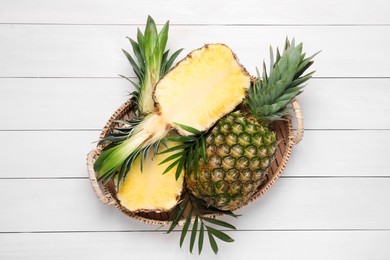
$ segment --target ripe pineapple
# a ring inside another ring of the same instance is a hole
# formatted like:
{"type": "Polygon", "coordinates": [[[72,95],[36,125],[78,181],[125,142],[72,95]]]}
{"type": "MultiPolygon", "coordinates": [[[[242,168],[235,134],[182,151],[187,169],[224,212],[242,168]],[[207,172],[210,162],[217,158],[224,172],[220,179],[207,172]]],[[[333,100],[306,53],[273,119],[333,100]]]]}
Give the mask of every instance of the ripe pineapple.
{"type": "Polygon", "coordinates": [[[277,52],[275,64],[273,60],[273,56],[271,48],[271,69],[268,77],[265,67],[262,79],[258,76],[244,101],[244,108],[227,115],[216,124],[206,138],[206,153],[207,157],[206,164],[200,159],[198,173],[192,172],[187,180],[187,185],[196,197],[203,199],[210,205],[223,210],[234,210],[242,206],[250,199],[257,189],[266,178],[267,171],[275,155],[277,146],[276,135],[268,127],[272,121],[281,120],[290,112],[290,104],[293,98],[302,92],[302,84],[312,76],[313,72],[301,76],[312,63],[312,57],[306,58],[302,50],[302,44],[295,46],[294,42],[286,41],[285,49],[282,56],[277,52]]]}
{"type": "MultiPolygon", "coordinates": [[[[160,144],[165,137],[173,130],[191,139],[191,132],[180,124],[189,125],[203,131],[207,130],[222,117],[233,110],[244,99],[246,92],[250,86],[250,76],[238,62],[232,51],[226,46],[222,44],[209,44],[192,52],[159,80],[155,87],[154,94],[154,111],[137,121],[128,122],[129,126],[128,130],[120,141],[104,150],[94,164],[94,168],[101,180],[108,181],[117,175],[117,187],[121,187],[120,183],[124,180],[123,195],[127,196],[138,196],[130,191],[130,186],[133,179],[127,176],[136,175],[139,168],[137,158],[144,164],[153,164],[153,178],[159,179],[161,174],[165,175],[175,171],[177,180],[183,180],[179,177],[184,167],[184,163],[177,163],[168,167],[165,171],[161,171],[159,164],[160,160],[152,160],[147,156],[152,147],[156,153],[160,144]]],[[[145,194],[151,192],[158,193],[158,190],[146,190],[148,187],[138,187],[134,192],[138,194],[138,191],[145,194]]],[[[145,208],[152,210],[148,205],[127,206],[133,211],[141,210],[145,208]]],[[[173,147],[176,152],[180,150],[168,144],[168,150],[173,147]]],[[[178,193],[174,193],[176,202],[179,198],[178,193]]],[[[177,154],[172,154],[165,159],[177,156],[177,154]]],[[[154,206],[153,210],[163,210],[154,206]]],[[[122,197],[121,202],[129,201],[122,197]]],[[[146,113],[139,111],[141,115],[146,113]]]]}

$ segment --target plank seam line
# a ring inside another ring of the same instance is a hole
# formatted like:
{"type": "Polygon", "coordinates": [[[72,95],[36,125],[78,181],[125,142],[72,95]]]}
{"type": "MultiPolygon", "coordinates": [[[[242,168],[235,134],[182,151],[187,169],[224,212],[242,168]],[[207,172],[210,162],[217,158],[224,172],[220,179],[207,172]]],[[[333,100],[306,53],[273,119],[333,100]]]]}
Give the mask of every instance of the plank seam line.
{"type": "MultiPolygon", "coordinates": [[[[282,175],[278,178],[285,179],[386,179],[390,178],[390,176],[378,176],[380,175],[372,176],[346,176],[348,175],[338,176],[335,175],[331,176],[325,176],[321,175],[317,176],[310,176],[306,175],[296,176],[284,176],[282,175]]],[[[88,177],[78,176],[68,176],[70,177],[64,176],[66,177],[0,177],[0,181],[3,180],[63,180],[61,179],[68,180],[84,180],[88,179],[88,177]]]]}
{"type": "MultiPolygon", "coordinates": [[[[99,132],[102,130],[97,128],[93,128],[87,129],[89,128],[83,129],[58,129],[52,128],[54,129],[0,129],[0,132],[99,132]]],[[[367,129],[359,129],[355,128],[347,129],[339,128],[341,129],[333,128],[335,129],[315,128],[317,129],[309,128],[305,128],[305,131],[310,132],[322,131],[335,132],[340,131],[338,132],[353,131],[360,131],[364,132],[365,131],[369,132],[382,131],[390,131],[390,129],[389,128],[367,129]]]]}
{"type": "MultiPolygon", "coordinates": [[[[124,79],[119,76],[100,76],[102,77],[94,76],[0,76],[0,79],[119,79],[123,80],[124,79]]],[[[374,79],[372,80],[379,79],[390,79],[390,76],[322,76],[318,76],[316,77],[312,77],[312,79],[325,79],[329,80],[336,79],[334,80],[341,79],[374,79]]],[[[136,79],[136,77],[130,76],[126,76],[132,79],[136,79]]]]}
{"type": "MultiPolygon", "coordinates": [[[[211,23],[207,24],[197,23],[188,24],[178,23],[170,23],[171,27],[220,27],[272,27],[386,27],[390,26],[390,23],[375,23],[371,24],[363,23],[307,23],[309,24],[301,23],[277,23],[273,24],[267,23],[247,23],[249,24],[241,23],[214,23],[216,24],[211,23]]],[[[145,26],[145,23],[56,23],[34,22],[0,22],[0,25],[10,25],[33,26],[145,26]]],[[[163,26],[164,24],[157,23],[156,26],[163,26]]]]}
{"type": "MultiPolygon", "coordinates": [[[[220,230],[226,232],[389,232],[390,229],[385,228],[383,229],[241,229],[233,231],[225,229],[220,230]]],[[[79,233],[163,233],[168,230],[106,230],[100,231],[96,230],[88,231],[83,231],[71,230],[69,231],[0,231],[0,234],[56,234],[79,233]]],[[[181,232],[181,230],[173,230],[173,232],[181,232]]]]}

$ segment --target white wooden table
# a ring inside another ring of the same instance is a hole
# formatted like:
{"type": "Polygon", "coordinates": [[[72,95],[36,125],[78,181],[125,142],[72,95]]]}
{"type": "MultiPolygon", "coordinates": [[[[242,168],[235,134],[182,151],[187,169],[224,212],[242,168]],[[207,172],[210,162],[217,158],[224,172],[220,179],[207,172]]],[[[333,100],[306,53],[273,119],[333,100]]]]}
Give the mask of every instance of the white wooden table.
{"type": "Polygon", "coordinates": [[[0,0],[0,232],[0,259],[245,259],[357,259],[386,260],[390,259],[390,27],[390,2],[386,0],[344,0],[316,1],[308,0],[174,1],[123,0],[119,1],[67,0],[0,0]],[[103,206],[96,198],[87,179],[85,160],[87,152],[93,148],[101,128],[114,110],[127,99],[126,92],[132,89],[126,81],[119,78],[118,74],[133,75],[120,49],[130,49],[126,36],[134,37],[137,27],[143,27],[149,13],[160,24],[171,19],[170,48],[185,47],[185,53],[206,43],[221,42],[228,44],[252,74],[268,54],[268,45],[282,45],[286,35],[304,43],[308,54],[323,50],[316,60],[316,75],[299,98],[303,109],[306,126],[305,139],[294,149],[292,157],[282,177],[262,199],[239,211],[243,216],[232,222],[240,231],[228,233],[237,240],[232,244],[220,243],[220,253],[215,257],[207,245],[201,257],[187,253],[188,244],[179,250],[179,232],[167,235],[162,231],[130,219],[112,207],[103,206]]]}

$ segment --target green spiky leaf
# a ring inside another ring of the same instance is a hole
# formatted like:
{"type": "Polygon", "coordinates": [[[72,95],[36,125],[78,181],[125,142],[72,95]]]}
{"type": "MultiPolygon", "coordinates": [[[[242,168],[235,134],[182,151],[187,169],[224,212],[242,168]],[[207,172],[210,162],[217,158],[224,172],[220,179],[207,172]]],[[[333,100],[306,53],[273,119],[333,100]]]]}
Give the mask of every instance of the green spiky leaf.
{"type": "Polygon", "coordinates": [[[234,239],[233,239],[229,236],[223,232],[219,230],[213,228],[209,226],[207,226],[207,228],[208,232],[212,234],[214,236],[225,242],[234,242],[234,239]]]}
{"type": "Polygon", "coordinates": [[[268,74],[264,63],[262,77],[258,71],[258,78],[254,80],[252,88],[248,92],[247,98],[243,101],[248,113],[264,124],[268,124],[273,121],[278,120],[287,115],[291,112],[289,105],[294,97],[298,95],[302,92],[303,85],[302,84],[311,78],[314,72],[310,72],[305,75],[302,74],[313,64],[312,60],[317,53],[307,58],[303,52],[303,47],[302,43],[296,45],[294,40],[290,41],[286,39],[283,53],[281,55],[278,48],[275,57],[271,46],[270,51],[270,68],[268,74]]]}
{"type": "Polygon", "coordinates": [[[199,233],[198,246],[198,254],[200,255],[202,251],[203,247],[204,237],[204,226],[205,226],[203,222],[202,221],[201,226],[199,233]]]}
{"type": "MultiPolygon", "coordinates": [[[[132,48],[133,56],[126,50],[122,50],[138,79],[137,83],[127,77],[120,75],[131,83],[135,87],[135,91],[131,92],[132,100],[135,105],[135,111],[136,115],[145,116],[154,110],[153,91],[158,80],[169,70],[180,50],[176,52],[170,57],[164,55],[168,39],[169,23],[167,22],[159,33],[152,17],[148,16],[144,34],[137,28],[137,41],[128,38],[132,48]]],[[[125,126],[114,129],[114,133],[108,135],[99,141],[98,145],[103,145],[103,151],[94,164],[94,168],[98,175],[99,179],[107,182],[118,172],[118,185],[127,175],[132,165],[138,156],[140,156],[141,169],[150,149],[154,148],[154,154],[157,154],[160,141],[150,144],[145,147],[131,147],[131,142],[126,142],[134,133],[134,129],[144,118],[140,118],[132,121],[114,121],[125,126]]]]}
{"type": "Polygon", "coordinates": [[[189,213],[188,214],[181,233],[180,244],[180,246],[181,248],[183,243],[189,228],[189,227],[191,223],[191,219],[193,211],[193,208],[191,208],[189,213]]]}
{"type": "Polygon", "coordinates": [[[192,127],[184,125],[178,123],[174,123],[179,127],[193,134],[189,136],[180,136],[168,137],[164,139],[167,141],[177,142],[181,144],[169,148],[160,152],[162,154],[170,152],[177,151],[174,155],[172,155],[167,158],[162,162],[160,164],[171,162],[171,163],[164,172],[165,173],[172,169],[175,165],[179,165],[176,171],[176,178],[178,179],[183,168],[186,167],[187,174],[190,174],[193,170],[193,172],[197,177],[197,173],[199,164],[199,160],[201,157],[205,163],[207,159],[206,152],[206,144],[205,137],[208,132],[202,132],[192,127]]]}
{"type": "Polygon", "coordinates": [[[155,86],[160,78],[169,70],[181,50],[176,51],[171,57],[168,57],[168,52],[165,51],[168,39],[169,27],[169,23],[167,21],[159,33],[155,22],[152,17],[148,16],[146,26],[143,34],[138,28],[137,33],[137,41],[134,40],[128,37],[135,58],[133,58],[131,54],[125,50],[122,50],[132,67],[138,79],[138,83],[132,84],[136,86],[136,92],[133,92],[137,106],[141,115],[146,115],[154,111],[154,106],[153,93],[155,86]]]}
{"type": "Polygon", "coordinates": [[[193,251],[194,246],[196,238],[198,226],[199,217],[197,216],[196,215],[192,229],[190,241],[190,253],[194,252],[193,251]]]}
{"type": "MultiPolygon", "coordinates": [[[[192,218],[194,218],[194,222],[192,226],[189,249],[192,254],[193,250],[198,232],[199,232],[198,239],[198,250],[199,254],[202,252],[204,239],[204,232],[207,231],[209,238],[210,245],[214,252],[218,253],[218,246],[215,237],[225,242],[233,242],[233,239],[222,231],[205,224],[207,222],[217,226],[228,228],[233,230],[237,230],[234,226],[226,222],[205,216],[203,216],[204,202],[196,198],[191,193],[185,193],[182,198],[181,203],[175,207],[171,216],[172,223],[167,232],[168,233],[172,232],[181,219],[185,219],[180,238],[180,248],[183,244],[186,236],[190,227],[192,218]],[[189,212],[185,217],[184,215],[185,210],[189,212]],[[198,225],[201,228],[198,230],[198,225]]],[[[207,208],[210,214],[217,214],[221,211],[215,211],[211,208],[207,208]]],[[[230,212],[224,212],[229,213],[234,214],[230,212]]]]}
{"type": "Polygon", "coordinates": [[[206,217],[202,217],[202,221],[203,220],[210,223],[220,226],[228,228],[234,230],[236,230],[236,228],[232,225],[224,221],[213,218],[206,217]]]}
{"type": "Polygon", "coordinates": [[[209,227],[208,229],[206,225],[209,241],[210,245],[214,253],[217,254],[219,249],[215,239],[213,235],[209,230],[209,227]]]}

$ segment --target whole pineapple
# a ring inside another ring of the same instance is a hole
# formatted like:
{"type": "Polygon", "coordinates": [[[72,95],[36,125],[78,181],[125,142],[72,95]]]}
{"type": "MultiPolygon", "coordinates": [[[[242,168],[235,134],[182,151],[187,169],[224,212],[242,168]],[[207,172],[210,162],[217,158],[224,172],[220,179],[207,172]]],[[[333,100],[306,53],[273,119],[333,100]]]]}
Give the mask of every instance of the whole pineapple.
{"type": "Polygon", "coordinates": [[[220,120],[206,136],[206,163],[200,159],[197,172],[191,172],[187,181],[187,186],[195,196],[204,200],[210,205],[223,210],[234,210],[242,206],[250,199],[257,189],[266,178],[267,172],[276,154],[277,142],[275,133],[268,128],[271,122],[277,120],[283,120],[283,117],[289,115],[291,110],[290,105],[293,98],[302,92],[302,84],[310,78],[314,72],[301,76],[312,64],[313,55],[307,59],[302,51],[302,44],[295,46],[294,40],[290,43],[287,39],[283,55],[277,50],[275,63],[273,59],[273,54],[271,48],[271,61],[270,72],[268,76],[265,67],[261,80],[259,74],[257,79],[253,81],[252,87],[248,92],[242,109],[231,113],[220,120]]]}

